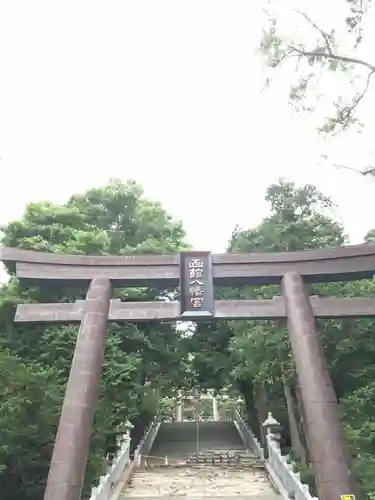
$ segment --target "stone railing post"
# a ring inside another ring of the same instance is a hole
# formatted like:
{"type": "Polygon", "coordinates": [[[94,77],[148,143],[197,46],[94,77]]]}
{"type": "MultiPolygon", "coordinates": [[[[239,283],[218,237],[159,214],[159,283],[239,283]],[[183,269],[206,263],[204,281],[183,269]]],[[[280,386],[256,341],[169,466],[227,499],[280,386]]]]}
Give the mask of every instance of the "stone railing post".
{"type": "Polygon", "coordinates": [[[219,421],[219,420],[218,402],[216,396],[212,395],[212,402],[213,420],[215,421],[219,421]]]}
{"type": "Polygon", "coordinates": [[[176,413],[176,421],[178,422],[182,422],[183,420],[183,410],[182,395],[182,391],[178,389],[177,394],[176,413]]]}
{"type": "Polygon", "coordinates": [[[134,425],[128,420],[127,420],[124,425],[125,431],[125,435],[127,440],[130,442],[131,438],[131,432],[134,428],[134,425]]]}
{"type": "Polygon", "coordinates": [[[269,458],[268,439],[273,439],[279,443],[281,438],[280,432],[281,428],[280,423],[273,417],[270,411],[267,418],[262,425],[265,430],[266,436],[264,444],[264,458],[267,459],[269,458]]]}

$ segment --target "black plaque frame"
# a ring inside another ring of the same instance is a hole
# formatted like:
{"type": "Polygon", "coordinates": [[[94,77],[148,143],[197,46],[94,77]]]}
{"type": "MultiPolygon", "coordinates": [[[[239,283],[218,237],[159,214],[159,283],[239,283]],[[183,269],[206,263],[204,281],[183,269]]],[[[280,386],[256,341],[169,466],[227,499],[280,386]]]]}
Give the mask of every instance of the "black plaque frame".
{"type": "Polygon", "coordinates": [[[213,280],[212,259],[211,252],[203,251],[197,251],[193,252],[180,252],[180,315],[181,319],[187,319],[191,320],[208,318],[209,319],[214,317],[215,309],[213,280]],[[190,293],[190,289],[194,289],[197,288],[201,290],[201,295],[195,296],[190,293]],[[202,304],[198,307],[193,305],[192,302],[201,299],[202,304]],[[193,276],[189,276],[189,272],[201,272],[201,275],[193,276]],[[199,261],[202,265],[191,266],[193,262],[198,263],[199,261]]]}

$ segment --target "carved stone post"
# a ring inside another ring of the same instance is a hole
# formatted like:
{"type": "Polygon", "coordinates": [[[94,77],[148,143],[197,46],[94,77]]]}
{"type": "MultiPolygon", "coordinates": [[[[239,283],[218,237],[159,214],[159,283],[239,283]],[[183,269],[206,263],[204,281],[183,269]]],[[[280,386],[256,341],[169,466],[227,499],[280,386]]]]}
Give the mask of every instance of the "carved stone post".
{"type": "Polygon", "coordinates": [[[280,433],[281,427],[279,422],[273,417],[271,412],[268,412],[267,418],[262,424],[263,429],[265,430],[264,449],[264,459],[268,459],[270,455],[269,446],[269,439],[273,439],[278,443],[280,443],[281,437],[280,433]]]}
{"type": "Polygon", "coordinates": [[[176,422],[182,422],[183,420],[183,416],[182,397],[182,391],[178,389],[177,394],[176,415],[176,422]]]}
{"type": "Polygon", "coordinates": [[[323,349],[316,326],[314,315],[301,276],[295,272],[287,272],[282,281],[282,288],[286,304],[289,334],[295,360],[298,378],[302,393],[302,398],[306,416],[306,423],[311,450],[311,456],[315,470],[319,498],[323,500],[337,500],[343,495],[355,495],[357,491],[357,486],[351,472],[349,455],[341,421],[336,397],[324,355],[323,349]]]}
{"type": "Polygon", "coordinates": [[[64,400],[45,492],[44,500],[80,500],[92,431],[92,425],[94,409],[97,402],[107,334],[107,324],[111,294],[111,285],[109,280],[105,278],[94,278],[90,284],[86,299],[75,350],[64,400]]]}
{"type": "Polygon", "coordinates": [[[213,395],[212,398],[212,402],[213,420],[215,421],[219,421],[219,414],[217,397],[213,395]]]}

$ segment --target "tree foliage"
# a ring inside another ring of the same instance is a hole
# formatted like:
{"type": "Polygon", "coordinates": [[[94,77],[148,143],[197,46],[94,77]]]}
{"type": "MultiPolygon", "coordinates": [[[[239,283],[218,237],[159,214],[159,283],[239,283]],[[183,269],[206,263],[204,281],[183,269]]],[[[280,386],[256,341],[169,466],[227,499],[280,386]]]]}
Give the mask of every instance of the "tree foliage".
{"type": "MultiPolygon", "coordinates": [[[[327,136],[331,136],[354,127],[355,131],[361,131],[364,125],[361,111],[365,106],[365,102],[375,71],[375,60],[369,59],[368,36],[372,31],[373,17],[371,0],[337,0],[323,8],[317,8],[318,4],[295,3],[296,8],[292,8],[293,2],[275,2],[271,0],[266,11],[266,22],[260,47],[267,68],[266,87],[270,84],[276,76],[283,76],[290,83],[287,99],[298,112],[315,112],[317,123],[317,130],[327,136]]],[[[374,174],[375,167],[371,164],[357,170],[365,175],[374,174]]]]}
{"type": "Polygon", "coordinates": [[[45,479],[45,472],[49,464],[52,442],[56,431],[55,424],[61,402],[62,392],[54,370],[37,363],[26,363],[20,358],[11,354],[7,349],[1,349],[0,354],[0,444],[0,484],[3,498],[15,498],[15,492],[26,491],[29,499],[41,498],[45,479]]]}

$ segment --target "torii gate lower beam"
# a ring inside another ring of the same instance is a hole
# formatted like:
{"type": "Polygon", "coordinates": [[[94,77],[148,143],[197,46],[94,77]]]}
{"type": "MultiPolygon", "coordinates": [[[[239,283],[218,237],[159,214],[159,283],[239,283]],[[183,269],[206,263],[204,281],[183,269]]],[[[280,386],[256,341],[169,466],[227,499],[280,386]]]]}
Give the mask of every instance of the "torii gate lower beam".
{"type": "MultiPolygon", "coordinates": [[[[286,312],[285,301],[283,297],[275,297],[271,299],[241,300],[215,300],[213,319],[228,319],[232,320],[239,319],[253,320],[286,319],[286,312]]],[[[144,321],[176,321],[183,320],[180,313],[180,302],[123,302],[119,299],[111,299],[108,320],[112,322],[135,322],[140,323],[144,321]]],[[[79,323],[82,319],[85,301],[81,299],[71,303],[58,303],[18,304],[15,319],[15,323],[55,323],[64,324],[79,323]]],[[[320,319],[329,318],[352,318],[375,317],[375,298],[369,297],[343,298],[309,296],[309,300],[315,317],[320,319]]]]}

